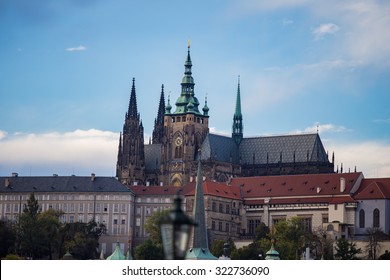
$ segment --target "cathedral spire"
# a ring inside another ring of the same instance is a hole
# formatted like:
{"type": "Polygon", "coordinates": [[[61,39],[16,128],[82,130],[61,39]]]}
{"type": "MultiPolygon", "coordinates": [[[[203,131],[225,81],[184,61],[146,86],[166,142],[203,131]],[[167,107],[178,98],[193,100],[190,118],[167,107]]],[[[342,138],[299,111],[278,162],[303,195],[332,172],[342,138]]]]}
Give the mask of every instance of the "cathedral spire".
{"type": "Polygon", "coordinates": [[[162,143],[163,134],[164,118],[165,105],[164,90],[164,85],[162,85],[160,98],[158,110],[157,117],[155,120],[153,133],[152,137],[154,138],[152,140],[153,144],[162,143]]]}
{"type": "Polygon", "coordinates": [[[240,144],[243,137],[243,126],[242,121],[241,106],[240,87],[240,76],[238,76],[238,84],[236,100],[235,112],[233,118],[232,137],[238,146],[240,144]]]}
{"type": "Polygon", "coordinates": [[[194,80],[192,76],[192,63],[190,53],[190,44],[188,44],[187,58],[184,65],[185,67],[184,75],[182,79],[181,86],[181,93],[175,104],[176,108],[174,114],[188,113],[188,112],[196,114],[201,115],[198,108],[199,104],[199,100],[195,97],[194,88],[194,84],[195,86],[194,80]]]}
{"type": "Polygon", "coordinates": [[[128,110],[128,114],[127,112],[128,117],[136,117],[138,116],[137,105],[136,95],[135,86],[135,78],[133,78],[132,81],[132,86],[130,98],[128,110]]]}

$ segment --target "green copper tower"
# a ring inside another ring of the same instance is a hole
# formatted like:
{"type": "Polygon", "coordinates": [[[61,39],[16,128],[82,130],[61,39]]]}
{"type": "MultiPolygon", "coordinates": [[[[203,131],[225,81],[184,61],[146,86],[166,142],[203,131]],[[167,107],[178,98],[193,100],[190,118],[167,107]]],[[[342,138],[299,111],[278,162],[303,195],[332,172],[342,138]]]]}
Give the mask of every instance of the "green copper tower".
{"type": "Polygon", "coordinates": [[[235,112],[233,117],[232,136],[232,137],[238,146],[241,142],[243,138],[243,127],[241,110],[241,106],[240,87],[240,77],[238,77],[238,87],[237,92],[236,103],[235,112]]]}

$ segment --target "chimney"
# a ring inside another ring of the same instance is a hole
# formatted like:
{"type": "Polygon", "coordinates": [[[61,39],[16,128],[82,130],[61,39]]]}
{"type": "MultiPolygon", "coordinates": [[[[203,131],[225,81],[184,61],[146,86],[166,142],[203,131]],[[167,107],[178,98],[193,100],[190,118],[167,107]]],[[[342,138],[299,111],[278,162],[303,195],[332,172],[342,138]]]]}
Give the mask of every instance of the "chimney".
{"type": "Polygon", "coordinates": [[[91,173],[91,178],[90,178],[92,182],[95,181],[95,176],[96,178],[95,173],[91,173]]]}
{"type": "Polygon", "coordinates": [[[9,178],[5,178],[4,186],[6,187],[6,188],[10,186],[10,183],[9,178]]]}
{"type": "Polygon", "coordinates": [[[346,178],[342,177],[340,179],[340,192],[344,192],[345,190],[346,184],[345,179],[346,178]]]}
{"type": "Polygon", "coordinates": [[[150,181],[146,181],[146,186],[150,186],[150,181]]]}
{"type": "Polygon", "coordinates": [[[12,172],[12,177],[18,177],[18,173],[14,172],[13,174],[12,172]]]}
{"type": "Polygon", "coordinates": [[[160,185],[161,186],[163,186],[163,182],[161,180],[160,185]]]}
{"type": "Polygon", "coordinates": [[[133,181],[133,186],[137,186],[138,184],[138,182],[137,181],[133,181]]]}
{"type": "Polygon", "coordinates": [[[322,187],[317,187],[317,193],[320,193],[322,189],[320,188],[322,187]]]}

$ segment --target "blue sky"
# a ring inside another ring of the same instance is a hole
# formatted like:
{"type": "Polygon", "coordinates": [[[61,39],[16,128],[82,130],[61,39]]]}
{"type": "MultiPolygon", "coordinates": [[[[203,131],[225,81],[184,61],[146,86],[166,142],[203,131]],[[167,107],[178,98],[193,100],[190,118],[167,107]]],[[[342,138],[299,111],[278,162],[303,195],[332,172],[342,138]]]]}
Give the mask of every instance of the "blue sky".
{"type": "Polygon", "coordinates": [[[330,0],[326,1],[292,0],[257,1],[253,0],[209,1],[114,1],[92,0],[45,1],[1,0],[0,5],[0,151],[0,176],[17,172],[21,175],[87,175],[92,172],[98,175],[114,176],[118,141],[129,99],[132,77],[136,79],[137,100],[147,139],[152,131],[162,83],[167,97],[170,93],[172,106],[179,95],[187,49],[187,40],[191,39],[191,54],[196,95],[203,106],[207,94],[211,132],[230,135],[237,88],[237,79],[240,74],[244,136],[279,135],[283,134],[316,132],[318,128],[326,150],[335,153],[337,166],[343,163],[344,171],[358,169],[367,177],[390,177],[390,32],[390,1],[330,0]]]}

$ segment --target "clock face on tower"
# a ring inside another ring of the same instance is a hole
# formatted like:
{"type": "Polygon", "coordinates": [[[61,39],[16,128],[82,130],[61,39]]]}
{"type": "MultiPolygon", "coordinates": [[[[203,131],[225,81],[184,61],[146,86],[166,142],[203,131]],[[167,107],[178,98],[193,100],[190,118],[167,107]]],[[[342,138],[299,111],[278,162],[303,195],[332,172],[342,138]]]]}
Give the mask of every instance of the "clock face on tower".
{"type": "Polygon", "coordinates": [[[181,146],[183,142],[182,138],[180,136],[176,138],[175,141],[175,145],[177,146],[181,146]]]}

